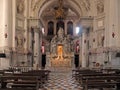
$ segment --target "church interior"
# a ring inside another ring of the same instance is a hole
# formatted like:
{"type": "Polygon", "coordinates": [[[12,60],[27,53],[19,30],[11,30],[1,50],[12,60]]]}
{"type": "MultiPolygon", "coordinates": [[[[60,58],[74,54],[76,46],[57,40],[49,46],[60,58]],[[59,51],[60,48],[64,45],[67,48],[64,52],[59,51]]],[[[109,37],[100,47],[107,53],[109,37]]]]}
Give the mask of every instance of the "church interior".
{"type": "Polygon", "coordinates": [[[0,26],[0,90],[120,90],[120,29],[120,0],[0,0],[0,21],[1,19],[0,26]]]}

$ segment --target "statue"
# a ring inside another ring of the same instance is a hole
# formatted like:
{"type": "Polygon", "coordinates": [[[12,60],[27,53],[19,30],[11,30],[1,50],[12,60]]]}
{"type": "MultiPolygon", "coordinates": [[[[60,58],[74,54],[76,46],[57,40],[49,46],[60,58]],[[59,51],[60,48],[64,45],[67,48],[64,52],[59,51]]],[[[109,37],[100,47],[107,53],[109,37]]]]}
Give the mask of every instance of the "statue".
{"type": "Polygon", "coordinates": [[[56,46],[57,36],[54,36],[52,40],[51,41],[51,52],[55,53],[56,51],[56,46]]]}
{"type": "Polygon", "coordinates": [[[63,30],[64,29],[60,27],[58,33],[58,37],[61,42],[63,39],[63,34],[64,36],[63,30]]]}
{"type": "Polygon", "coordinates": [[[63,59],[63,54],[62,56],[63,52],[62,47],[58,47],[58,59],[63,59]]]}

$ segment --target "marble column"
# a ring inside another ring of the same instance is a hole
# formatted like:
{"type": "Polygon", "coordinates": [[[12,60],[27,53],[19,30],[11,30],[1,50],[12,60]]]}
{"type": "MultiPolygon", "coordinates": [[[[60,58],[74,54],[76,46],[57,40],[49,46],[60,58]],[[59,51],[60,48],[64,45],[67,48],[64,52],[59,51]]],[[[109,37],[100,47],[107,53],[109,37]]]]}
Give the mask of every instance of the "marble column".
{"type": "Polygon", "coordinates": [[[9,47],[12,47],[12,41],[11,43],[12,39],[12,22],[11,24],[12,20],[12,0],[3,0],[3,16],[4,14],[3,19],[3,25],[4,37],[3,42],[4,40],[4,45],[5,49],[9,49],[9,47]]]}
{"type": "Polygon", "coordinates": [[[35,67],[34,68],[38,69],[39,65],[39,33],[38,29],[35,29],[35,32],[34,41],[35,39],[34,44],[34,61],[35,63],[34,62],[35,67]]]}
{"type": "Polygon", "coordinates": [[[39,35],[39,46],[38,44],[39,48],[38,46],[39,50],[39,68],[43,67],[42,66],[42,53],[41,49],[42,45],[42,30],[40,30],[39,35]]]}
{"type": "Polygon", "coordinates": [[[87,63],[87,61],[86,58],[87,60],[86,55],[86,46],[87,42],[86,37],[85,28],[84,31],[82,34],[82,67],[86,67],[87,63]]]}
{"type": "Polygon", "coordinates": [[[32,53],[32,40],[33,36],[32,38],[32,32],[30,27],[28,31],[28,37],[29,35],[28,40],[29,42],[28,43],[29,47],[28,45],[28,51],[29,55],[28,53],[28,58],[29,64],[28,62],[29,65],[27,66],[32,66],[32,57],[30,53],[31,51],[32,53]]]}
{"type": "Polygon", "coordinates": [[[118,41],[119,41],[118,36],[119,38],[118,31],[119,33],[118,26],[118,3],[117,5],[118,1],[119,0],[105,0],[105,7],[106,17],[105,22],[106,24],[105,29],[106,27],[105,32],[105,38],[106,36],[105,41],[105,46],[109,46],[110,47],[115,46],[119,46],[118,41]],[[112,36],[113,34],[114,32],[114,37],[112,36]]]}
{"type": "Polygon", "coordinates": [[[10,66],[10,58],[11,60],[10,53],[10,49],[12,46],[12,22],[11,24],[12,20],[12,0],[1,0],[0,3],[0,12],[1,10],[0,17],[1,22],[0,25],[0,42],[1,40],[0,45],[1,48],[0,49],[1,52],[6,54],[7,52],[9,54],[9,58],[0,58],[0,68],[3,69],[4,69],[10,66]]]}
{"type": "Polygon", "coordinates": [[[16,0],[12,0],[12,31],[11,29],[12,33],[12,39],[11,43],[12,43],[11,56],[10,64],[11,66],[15,66],[17,62],[17,57],[16,53],[17,55],[16,50],[16,42],[17,38],[15,37],[18,37],[14,34],[16,34],[16,0]]]}

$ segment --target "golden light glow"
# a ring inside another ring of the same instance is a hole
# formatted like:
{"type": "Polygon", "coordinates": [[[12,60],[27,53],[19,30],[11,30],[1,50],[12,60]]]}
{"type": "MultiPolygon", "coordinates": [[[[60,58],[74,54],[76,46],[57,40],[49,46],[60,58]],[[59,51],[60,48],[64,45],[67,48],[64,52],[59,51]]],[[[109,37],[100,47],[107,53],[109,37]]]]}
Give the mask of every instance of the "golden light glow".
{"type": "Polygon", "coordinates": [[[58,59],[61,59],[59,60],[63,59],[63,46],[62,45],[58,45],[57,51],[58,53],[58,59]]]}

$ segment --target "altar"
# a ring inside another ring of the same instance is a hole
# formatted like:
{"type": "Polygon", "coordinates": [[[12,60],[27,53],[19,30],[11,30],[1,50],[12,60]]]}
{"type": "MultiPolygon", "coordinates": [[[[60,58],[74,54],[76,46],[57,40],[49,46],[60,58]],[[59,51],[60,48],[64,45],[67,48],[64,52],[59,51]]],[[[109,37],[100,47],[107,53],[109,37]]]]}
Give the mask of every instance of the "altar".
{"type": "Polygon", "coordinates": [[[69,60],[51,60],[51,66],[54,67],[71,67],[71,61],[69,60]]]}
{"type": "Polygon", "coordinates": [[[57,35],[56,35],[52,38],[50,48],[50,52],[48,52],[47,57],[47,65],[50,67],[58,68],[59,67],[67,67],[65,68],[69,67],[70,68],[74,66],[73,63],[74,65],[74,59],[73,46],[73,42],[74,41],[70,40],[70,36],[69,35],[65,36],[64,35],[63,30],[64,29],[60,28],[57,35]]]}

